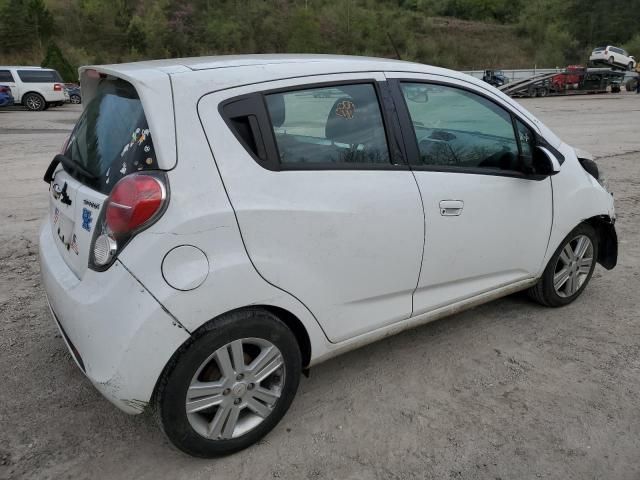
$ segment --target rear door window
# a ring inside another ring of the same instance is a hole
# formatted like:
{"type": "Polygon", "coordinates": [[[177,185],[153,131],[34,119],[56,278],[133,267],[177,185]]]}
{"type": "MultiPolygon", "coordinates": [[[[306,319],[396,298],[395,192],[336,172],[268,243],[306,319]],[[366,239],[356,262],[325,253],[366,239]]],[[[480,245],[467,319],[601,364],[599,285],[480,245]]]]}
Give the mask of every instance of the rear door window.
{"type": "Polygon", "coordinates": [[[133,172],[158,168],[156,155],[146,117],[139,97],[134,87],[126,81],[106,78],[99,81],[95,95],[87,105],[76,125],[67,145],[64,155],[88,170],[95,178],[89,179],[72,172],[76,178],[91,187],[107,195],[120,178],[133,172]]]}
{"type": "Polygon", "coordinates": [[[0,82],[14,82],[13,76],[9,70],[0,70],[0,82]]]}
{"type": "Polygon", "coordinates": [[[57,71],[53,70],[18,70],[17,72],[22,82],[27,83],[53,83],[62,82],[61,78],[57,71]]]}
{"type": "Polygon", "coordinates": [[[272,124],[281,164],[292,166],[312,165],[317,167],[332,168],[373,165],[390,165],[390,159],[384,124],[375,87],[371,84],[352,84],[292,91],[266,95],[266,103],[272,124]]]}

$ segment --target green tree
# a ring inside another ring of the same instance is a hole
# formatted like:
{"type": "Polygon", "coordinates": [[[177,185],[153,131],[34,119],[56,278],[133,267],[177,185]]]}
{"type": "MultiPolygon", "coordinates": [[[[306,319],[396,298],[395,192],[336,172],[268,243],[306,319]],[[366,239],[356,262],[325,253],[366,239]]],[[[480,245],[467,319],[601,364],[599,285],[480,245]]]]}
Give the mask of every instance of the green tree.
{"type": "Polygon", "coordinates": [[[67,61],[59,47],[55,43],[51,42],[48,46],[44,60],[42,62],[41,66],[57,70],[60,74],[65,82],[78,82],[78,77],[77,70],[67,61]]]}
{"type": "Polygon", "coordinates": [[[30,0],[27,6],[27,22],[32,27],[34,36],[41,51],[43,43],[49,40],[54,31],[54,22],[53,17],[42,0],[30,0]]]}
{"type": "Polygon", "coordinates": [[[27,6],[25,0],[8,0],[0,9],[0,40],[3,50],[12,51],[18,50],[19,51],[29,50],[34,44],[34,39],[31,32],[32,30],[29,23],[27,6]]]}

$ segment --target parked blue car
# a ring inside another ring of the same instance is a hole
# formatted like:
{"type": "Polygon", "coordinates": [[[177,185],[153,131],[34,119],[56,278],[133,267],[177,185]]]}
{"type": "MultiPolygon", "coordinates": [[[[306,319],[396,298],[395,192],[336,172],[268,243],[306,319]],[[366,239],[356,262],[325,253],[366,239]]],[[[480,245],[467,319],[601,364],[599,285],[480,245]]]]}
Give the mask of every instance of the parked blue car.
{"type": "Polygon", "coordinates": [[[14,104],[14,98],[12,94],[11,90],[8,86],[2,85],[0,85],[0,107],[3,107],[10,106],[14,104]]]}
{"type": "Polygon", "coordinates": [[[81,89],[79,85],[73,84],[65,84],[65,89],[68,95],[68,102],[75,104],[82,104],[81,89]]]}

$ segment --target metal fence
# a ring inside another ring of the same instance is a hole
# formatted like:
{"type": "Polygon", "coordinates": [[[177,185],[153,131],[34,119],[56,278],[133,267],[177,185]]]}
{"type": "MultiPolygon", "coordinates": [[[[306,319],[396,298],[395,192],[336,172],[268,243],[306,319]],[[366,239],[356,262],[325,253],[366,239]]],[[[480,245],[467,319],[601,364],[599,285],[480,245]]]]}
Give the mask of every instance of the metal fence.
{"type": "MultiPolygon", "coordinates": [[[[508,77],[511,82],[525,79],[531,77],[535,75],[544,74],[557,73],[562,72],[565,68],[545,69],[537,69],[532,69],[503,70],[504,75],[508,77]]],[[[483,70],[473,70],[471,71],[464,71],[462,72],[477,78],[482,79],[484,72],[483,70]]]]}

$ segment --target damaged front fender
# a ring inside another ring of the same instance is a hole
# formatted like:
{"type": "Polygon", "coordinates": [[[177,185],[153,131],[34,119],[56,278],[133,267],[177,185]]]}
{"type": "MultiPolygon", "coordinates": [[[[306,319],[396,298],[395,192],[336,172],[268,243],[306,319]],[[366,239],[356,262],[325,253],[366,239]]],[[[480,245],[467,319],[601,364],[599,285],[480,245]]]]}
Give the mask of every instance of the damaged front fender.
{"type": "Polygon", "coordinates": [[[595,228],[598,235],[599,244],[598,249],[598,255],[597,262],[608,270],[614,269],[617,264],[618,252],[618,239],[614,220],[607,216],[597,216],[586,221],[595,228]]]}

